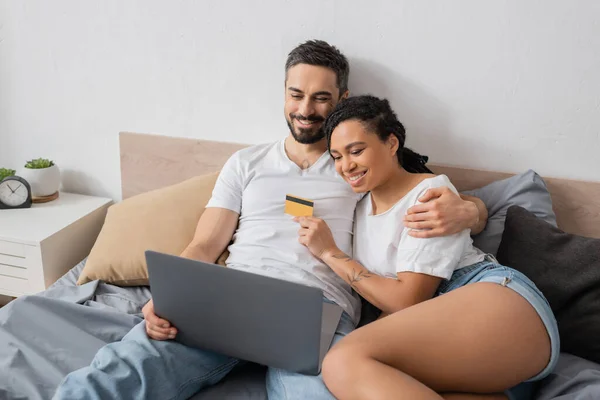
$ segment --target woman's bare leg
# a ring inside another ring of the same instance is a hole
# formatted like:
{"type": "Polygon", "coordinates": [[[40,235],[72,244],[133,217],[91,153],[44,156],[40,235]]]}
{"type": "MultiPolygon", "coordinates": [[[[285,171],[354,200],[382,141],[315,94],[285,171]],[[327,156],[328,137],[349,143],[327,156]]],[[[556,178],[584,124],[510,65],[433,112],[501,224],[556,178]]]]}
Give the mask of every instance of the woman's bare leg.
{"type": "Polygon", "coordinates": [[[419,304],[374,322],[353,332],[333,347],[324,361],[323,376],[328,387],[338,399],[443,399],[438,393],[464,393],[483,394],[500,393],[534,376],[544,369],[550,358],[550,340],[544,325],[534,308],[521,296],[511,289],[494,283],[475,283],[419,304]]]}

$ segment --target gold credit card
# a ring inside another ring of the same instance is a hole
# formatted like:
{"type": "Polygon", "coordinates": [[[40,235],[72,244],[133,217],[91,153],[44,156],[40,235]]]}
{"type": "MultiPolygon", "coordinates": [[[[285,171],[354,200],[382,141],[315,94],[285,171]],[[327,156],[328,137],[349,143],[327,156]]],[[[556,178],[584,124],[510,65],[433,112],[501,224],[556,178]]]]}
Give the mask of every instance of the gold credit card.
{"type": "Polygon", "coordinates": [[[286,195],[285,206],[284,213],[294,216],[313,216],[314,201],[290,195],[286,195]]]}

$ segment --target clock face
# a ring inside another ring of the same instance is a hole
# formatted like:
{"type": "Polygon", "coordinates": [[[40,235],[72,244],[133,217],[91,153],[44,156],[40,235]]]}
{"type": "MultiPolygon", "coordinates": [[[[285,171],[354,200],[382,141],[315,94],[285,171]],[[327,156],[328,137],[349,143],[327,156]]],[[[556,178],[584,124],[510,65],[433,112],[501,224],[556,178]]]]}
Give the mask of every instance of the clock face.
{"type": "Polygon", "coordinates": [[[28,197],[28,191],[25,185],[17,180],[5,180],[0,183],[0,201],[6,205],[12,207],[16,207],[23,204],[27,201],[28,197]]]}

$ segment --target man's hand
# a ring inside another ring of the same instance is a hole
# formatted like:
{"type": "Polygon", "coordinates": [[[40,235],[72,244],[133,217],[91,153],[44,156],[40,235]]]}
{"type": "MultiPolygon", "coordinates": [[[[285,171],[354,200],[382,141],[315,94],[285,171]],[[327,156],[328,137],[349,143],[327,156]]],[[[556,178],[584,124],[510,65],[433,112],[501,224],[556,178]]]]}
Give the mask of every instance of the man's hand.
{"type": "Polygon", "coordinates": [[[427,238],[452,235],[462,231],[479,225],[480,219],[480,213],[476,204],[470,201],[466,201],[447,187],[442,187],[430,189],[418,200],[424,204],[415,205],[408,210],[404,220],[405,227],[410,229],[409,235],[419,238],[427,238]]]}
{"type": "Polygon", "coordinates": [[[158,340],[163,340],[174,339],[177,333],[176,328],[172,326],[168,321],[157,316],[154,311],[153,301],[151,298],[143,308],[142,312],[146,321],[146,332],[151,339],[158,340]]]}
{"type": "Polygon", "coordinates": [[[299,242],[308,248],[315,257],[322,259],[326,253],[330,253],[339,252],[331,231],[326,222],[321,219],[314,217],[295,217],[294,221],[299,223],[301,227],[298,233],[299,235],[299,242]]]}

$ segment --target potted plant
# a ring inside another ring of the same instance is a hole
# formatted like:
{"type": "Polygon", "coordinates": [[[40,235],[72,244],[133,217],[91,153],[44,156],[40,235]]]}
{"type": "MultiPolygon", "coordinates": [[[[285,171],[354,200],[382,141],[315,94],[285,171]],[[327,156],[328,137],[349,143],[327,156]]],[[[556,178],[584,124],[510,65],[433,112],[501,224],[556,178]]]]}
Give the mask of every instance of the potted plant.
{"type": "Polygon", "coordinates": [[[12,169],[2,168],[0,168],[0,181],[9,176],[14,176],[16,173],[16,171],[12,169]]]}
{"type": "Polygon", "coordinates": [[[42,197],[54,195],[60,189],[60,171],[53,161],[42,158],[39,158],[28,161],[25,165],[23,170],[21,173],[21,177],[28,181],[31,187],[33,197],[42,197]]]}

